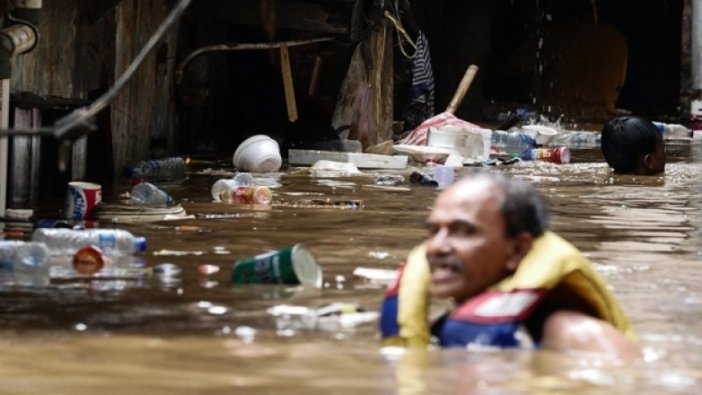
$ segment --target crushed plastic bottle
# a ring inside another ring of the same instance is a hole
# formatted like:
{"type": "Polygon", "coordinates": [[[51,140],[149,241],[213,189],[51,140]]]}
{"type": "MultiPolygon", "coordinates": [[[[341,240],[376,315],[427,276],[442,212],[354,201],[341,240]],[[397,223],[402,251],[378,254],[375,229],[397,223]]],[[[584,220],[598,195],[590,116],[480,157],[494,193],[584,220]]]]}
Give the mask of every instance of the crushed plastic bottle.
{"type": "Polygon", "coordinates": [[[100,248],[105,255],[112,256],[129,255],[146,249],[146,239],[142,237],[136,237],[126,230],[116,229],[94,229],[78,230],[59,228],[53,229],[45,228],[35,229],[31,239],[36,242],[44,242],[49,249],[51,255],[73,255],[80,249],[91,245],[100,248]]]}
{"type": "Polygon", "coordinates": [[[168,194],[151,183],[143,182],[133,186],[131,194],[133,202],[138,205],[151,207],[160,206],[170,206],[175,203],[173,198],[168,194]]]}
{"type": "Polygon", "coordinates": [[[47,261],[49,254],[48,248],[42,243],[34,242],[12,241],[0,241],[0,282],[4,285],[8,285],[12,284],[20,286],[35,287],[44,287],[50,284],[49,268],[47,261]]]}
{"type": "Polygon", "coordinates": [[[180,157],[173,157],[163,159],[138,162],[132,166],[128,166],[123,169],[123,176],[130,178],[140,178],[151,181],[161,181],[178,180],[184,178],[185,172],[185,160],[180,157]]]}
{"type": "Polygon", "coordinates": [[[491,145],[494,147],[511,155],[521,155],[528,149],[536,148],[536,142],[533,138],[526,134],[521,132],[509,132],[497,130],[492,133],[491,140],[491,145]]]}
{"type": "Polygon", "coordinates": [[[245,186],[254,186],[254,178],[248,173],[239,173],[232,178],[228,179],[222,179],[218,180],[212,185],[211,189],[211,193],[212,199],[216,202],[221,202],[221,198],[220,195],[224,192],[229,191],[236,187],[245,186]]]}

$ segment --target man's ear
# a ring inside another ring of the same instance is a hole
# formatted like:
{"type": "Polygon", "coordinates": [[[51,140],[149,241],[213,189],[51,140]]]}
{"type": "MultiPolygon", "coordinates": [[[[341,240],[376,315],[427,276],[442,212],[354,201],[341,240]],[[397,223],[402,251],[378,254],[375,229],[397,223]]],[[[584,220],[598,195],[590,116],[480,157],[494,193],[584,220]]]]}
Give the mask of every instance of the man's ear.
{"type": "Polygon", "coordinates": [[[646,170],[650,171],[653,167],[653,155],[652,153],[649,153],[645,154],[642,160],[646,170]]]}
{"type": "Polygon", "coordinates": [[[523,232],[514,238],[514,242],[512,246],[512,255],[508,261],[506,267],[508,271],[513,272],[518,268],[519,264],[522,260],[527,254],[530,250],[533,244],[534,236],[527,232],[523,232]]]}

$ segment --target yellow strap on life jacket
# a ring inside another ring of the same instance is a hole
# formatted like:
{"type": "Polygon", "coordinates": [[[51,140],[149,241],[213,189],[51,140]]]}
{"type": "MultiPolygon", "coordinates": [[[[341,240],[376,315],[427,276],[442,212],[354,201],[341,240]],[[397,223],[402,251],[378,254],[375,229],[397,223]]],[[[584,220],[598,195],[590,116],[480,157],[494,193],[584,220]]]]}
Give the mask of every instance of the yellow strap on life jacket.
{"type": "MultiPolygon", "coordinates": [[[[635,333],[619,304],[607,288],[605,282],[595,270],[590,262],[571,244],[552,232],[546,232],[534,241],[532,248],[520,263],[516,272],[490,289],[505,292],[521,289],[552,289],[559,285],[570,287],[574,292],[589,303],[595,310],[599,318],[610,323],[632,340],[636,341],[635,333]]],[[[428,318],[430,274],[429,264],[426,258],[426,249],[423,244],[410,251],[399,288],[398,303],[398,323],[400,327],[399,338],[386,339],[385,344],[423,347],[429,344],[430,332],[428,318]]]]}

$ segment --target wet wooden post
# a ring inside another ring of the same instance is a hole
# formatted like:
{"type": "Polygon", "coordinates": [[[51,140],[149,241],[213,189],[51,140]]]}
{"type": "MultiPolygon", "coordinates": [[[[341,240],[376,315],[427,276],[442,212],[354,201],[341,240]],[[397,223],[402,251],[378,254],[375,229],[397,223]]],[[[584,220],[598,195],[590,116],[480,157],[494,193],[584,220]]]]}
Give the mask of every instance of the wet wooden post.
{"type": "Polygon", "coordinates": [[[702,90],[702,0],[692,0],[691,47],[691,68],[692,90],[702,90]]]}
{"type": "Polygon", "coordinates": [[[81,181],[85,180],[86,174],[86,166],[87,144],[87,136],[83,136],[72,143],[71,166],[71,179],[74,181],[81,181]]]}
{"type": "MultiPolygon", "coordinates": [[[[17,136],[13,138],[12,161],[12,168],[10,174],[10,180],[12,195],[10,200],[14,204],[21,204],[36,200],[38,191],[40,163],[40,157],[41,137],[17,136]]],[[[19,129],[30,129],[37,128],[41,125],[40,116],[40,111],[37,109],[29,109],[29,110],[17,108],[14,112],[14,128],[19,129]]]]}
{"type": "MultiPolygon", "coordinates": [[[[0,138],[0,216],[5,216],[5,210],[7,206],[7,187],[8,165],[8,138],[0,138]]],[[[9,101],[10,81],[7,79],[3,79],[0,83],[0,129],[8,129],[9,123],[9,101]]]]}

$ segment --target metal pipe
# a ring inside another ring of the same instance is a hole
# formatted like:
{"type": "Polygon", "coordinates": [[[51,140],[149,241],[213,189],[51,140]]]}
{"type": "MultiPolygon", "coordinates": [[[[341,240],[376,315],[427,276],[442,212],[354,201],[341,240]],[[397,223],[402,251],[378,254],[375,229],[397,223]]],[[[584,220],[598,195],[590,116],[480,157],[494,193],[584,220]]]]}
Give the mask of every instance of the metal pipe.
{"type": "Polygon", "coordinates": [[[37,34],[35,30],[32,26],[23,24],[16,24],[0,30],[0,36],[3,40],[1,49],[7,52],[10,58],[14,56],[28,52],[36,45],[37,39],[37,34]]]}

